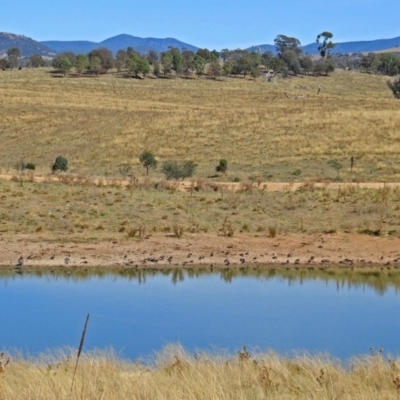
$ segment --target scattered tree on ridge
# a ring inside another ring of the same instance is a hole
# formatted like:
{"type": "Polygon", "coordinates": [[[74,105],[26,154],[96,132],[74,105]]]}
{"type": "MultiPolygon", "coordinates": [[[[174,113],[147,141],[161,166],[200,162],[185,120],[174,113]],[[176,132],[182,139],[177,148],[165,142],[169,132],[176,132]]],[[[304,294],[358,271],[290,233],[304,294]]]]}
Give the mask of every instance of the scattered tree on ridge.
{"type": "Polygon", "coordinates": [[[181,162],[175,161],[165,161],[162,166],[162,171],[165,175],[167,180],[172,179],[183,179],[187,177],[191,177],[194,173],[196,165],[193,161],[185,161],[181,162]]]}
{"type": "Polygon", "coordinates": [[[78,54],[75,61],[75,66],[76,72],[80,75],[89,68],[89,61],[87,57],[83,54],[78,54]]]}
{"type": "Polygon", "coordinates": [[[47,65],[46,62],[41,55],[37,54],[32,54],[34,55],[29,56],[29,62],[31,67],[33,68],[44,67],[47,65]]]}
{"type": "Polygon", "coordinates": [[[228,163],[226,159],[221,159],[215,169],[216,169],[216,172],[226,173],[228,167],[228,163]]]}
{"type": "Polygon", "coordinates": [[[66,58],[61,59],[59,63],[59,68],[63,74],[64,78],[72,68],[73,65],[72,64],[69,59],[65,57],[66,58]]]}
{"type": "Polygon", "coordinates": [[[100,61],[101,65],[101,69],[99,72],[103,73],[107,73],[107,71],[113,67],[113,65],[114,61],[113,56],[110,50],[104,47],[92,50],[89,54],[89,60],[90,62],[93,58],[98,57],[100,61]]]}
{"type": "Polygon", "coordinates": [[[10,48],[7,52],[8,60],[8,64],[11,69],[16,68],[18,67],[19,59],[21,58],[21,54],[19,49],[16,47],[12,47],[14,48],[10,48]]]}
{"type": "Polygon", "coordinates": [[[329,54],[331,49],[335,48],[335,44],[330,40],[333,36],[334,35],[330,32],[325,31],[317,35],[317,37],[316,41],[318,45],[318,50],[320,53],[321,57],[325,60],[326,58],[329,54]],[[322,40],[322,43],[320,43],[320,40],[322,40]]]}
{"type": "Polygon", "coordinates": [[[68,163],[67,159],[61,156],[58,156],[55,161],[52,167],[52,171],[53,173],[57,171],[67,171],[68,169],[68,163]]]}
{"type": "Polygon", "coordinates": [[[155,158],[153,154],[149,151],[145,151],[140,155],[139,160],[141,162],[142,166],[146,168],[146,174],[147,176],[149,172],[149,168],[151,168],[155,169],[157,166],[158,162],[155,158]]]}

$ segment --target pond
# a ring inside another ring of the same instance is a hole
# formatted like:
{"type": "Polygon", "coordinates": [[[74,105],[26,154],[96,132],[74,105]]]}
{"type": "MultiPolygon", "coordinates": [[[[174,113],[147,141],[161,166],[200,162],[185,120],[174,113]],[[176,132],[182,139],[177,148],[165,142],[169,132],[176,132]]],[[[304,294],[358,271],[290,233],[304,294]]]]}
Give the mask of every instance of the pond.
{"type": "Polygon", "coordinates": [[[247,271],[228,271],[213,272],[206,270],[155,272],[157,271],[97,272],[92,274],[85,272],[55,274],[36,272],[20,274],[9,272],[0,274],[0,310],[1,316],[0,349],[11,351],[17,350],[26,356],[65,346],[78,346],[86,315],[91,314],[83,350],[113,348],[119,356],[132,359],[150,357],[170,343],[178,343],[190,351],[222,351],[232,353],[239,351],[245,344],[247,348],[264,351],[269,349],[287,355],[305,351],[312,354],[323,352],[344,360],[356,355],[369,353],[370,348],[383,348],[385,353],[396,355],[400,353],[398,334],[400,330],[400,270],[358,270],[345,272],[341,270],[310,271],[262,270],[247,271]]]}

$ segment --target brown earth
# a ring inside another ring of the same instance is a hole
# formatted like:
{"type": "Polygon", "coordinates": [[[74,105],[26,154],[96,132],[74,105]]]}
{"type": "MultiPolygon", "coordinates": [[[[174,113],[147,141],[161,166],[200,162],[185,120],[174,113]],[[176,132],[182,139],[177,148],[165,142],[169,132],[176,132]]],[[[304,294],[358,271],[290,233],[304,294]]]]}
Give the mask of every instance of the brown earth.
{"type": "Polygon", "coordinates": [[[24,269],[35,268],[51,269],[140,268],[160,269],[178,267],[190,268],[195,267],[233,268],[246,267],[314,267],[340,266],[349,267],[371,265],[400,266],[400,238],[385,238],[354,234],[338,234],[305,235],[284,235],[273,238],[260,238],[242,234],[236,237],[224,237],[208,234],[187,234],[182,238],[159,236],[153,236],[148,239],[85,243],[64,243],[32,242],[26,237],[16,237],[12,240],[0,239],[0,267],[7,269],[14,268],[20,255],[24,256],[24,269]]]}

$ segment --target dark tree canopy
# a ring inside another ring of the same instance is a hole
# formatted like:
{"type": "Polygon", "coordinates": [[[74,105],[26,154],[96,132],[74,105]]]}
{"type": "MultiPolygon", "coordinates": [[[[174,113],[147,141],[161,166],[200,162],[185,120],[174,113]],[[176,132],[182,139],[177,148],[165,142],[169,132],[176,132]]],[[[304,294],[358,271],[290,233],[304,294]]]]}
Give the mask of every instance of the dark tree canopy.
{"type": "Polygon", "coordinates": [[[53,173],[57,171],[67,171],[68,169],[68,160],[62,156],[58,156],[55,161],[52,167],[52,169],[53,173]]]}

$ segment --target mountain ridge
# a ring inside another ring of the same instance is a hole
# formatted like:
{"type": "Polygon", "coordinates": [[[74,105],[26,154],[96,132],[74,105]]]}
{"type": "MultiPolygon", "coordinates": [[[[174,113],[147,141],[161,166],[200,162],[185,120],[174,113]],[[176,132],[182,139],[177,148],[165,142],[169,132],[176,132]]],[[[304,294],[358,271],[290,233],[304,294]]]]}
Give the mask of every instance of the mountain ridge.
{"type": "MultiPolygon", "coordinates": [[[[151,50],[158,52],[166,51],[171,47],[176,47],[181,50],[186,49],[196,52],[199,47],[180,41],[174,38],[152,38],[154,37],[143,38],[126,34],[117,35],[99,42],[88,41],[84,40],[72,41],[37,41],[25,36],[12,33],[0,32],[0,56],[6,54],[8,49],[15,47],[19,48],[23,57],[29,56],[33,54],[38,54],[49,57],[54,57],[56,54],[69,51],[77,54],[80,53],[86,54],[95,49],[101,47],[105,47],[112,51],[115,55],[117,51],[131,47],[140,53],[144,54],[151,50]]],[[[367,41],[353,41],[336,43],[331,53],[362,53],[378,51],[400,47],[400,36],[395,38],[385,39],[378,39],[367,41]]],[[[271,44],[262,44],[245,48],[250,52],[255,51],[261,53],[268,51],[276,53],[275,45],[271,44]]],[[[305,54],[318,54],[317,43],[311,43],[302,47],[305,54]]]]}
{"type": "Polygon", "coordinates": [[[184,49],[191,50],[195,52],[200,48],[173,38],[152,38],[154,37],[142,38],[126,34],[120,34],[104,40],[100,42],[80,41],[70,41],[66,42],[62,41],[45,41],[39,42],[51,48],[58,52],[70,51],[76,53],[88,53],[95,48],[106,47],[115,54],[119,50],[124,50],[129,47],[132,47],[136,51],[143,54],[151,50],[158,52],[167,51],[169,47],[176,47],[181,50],[184,49]]]}

